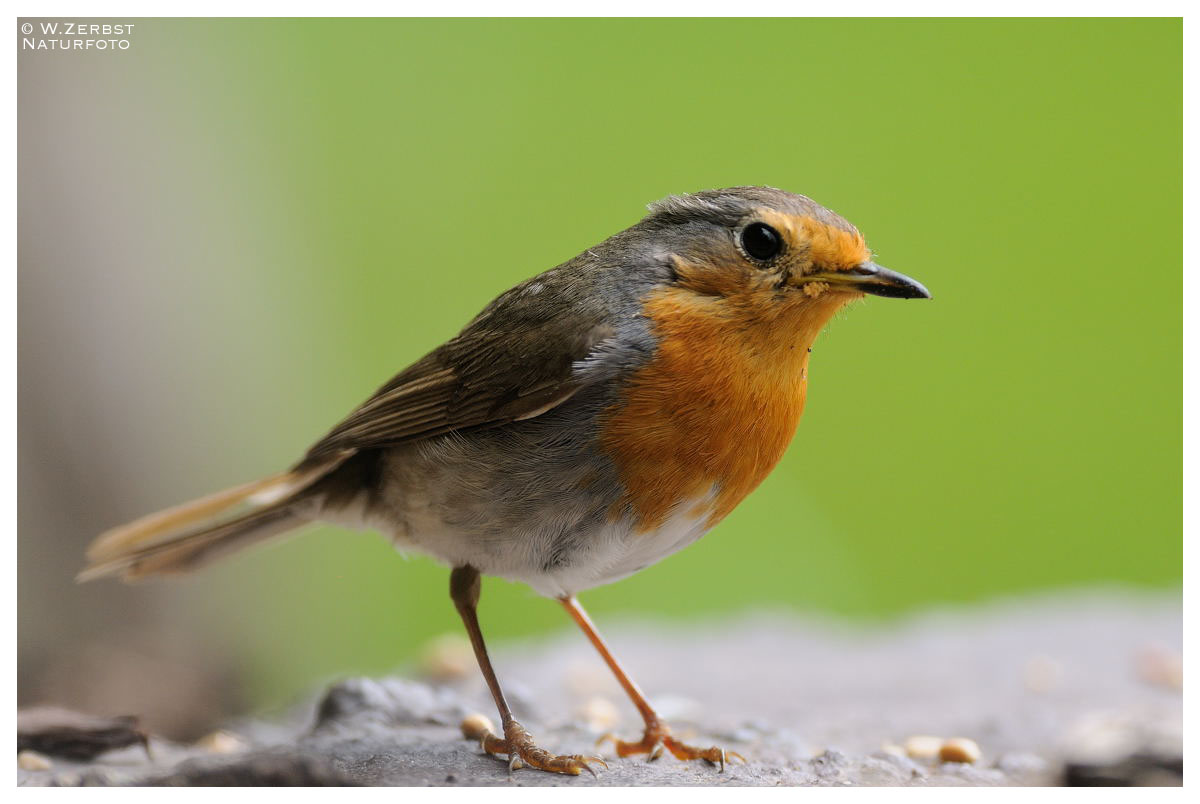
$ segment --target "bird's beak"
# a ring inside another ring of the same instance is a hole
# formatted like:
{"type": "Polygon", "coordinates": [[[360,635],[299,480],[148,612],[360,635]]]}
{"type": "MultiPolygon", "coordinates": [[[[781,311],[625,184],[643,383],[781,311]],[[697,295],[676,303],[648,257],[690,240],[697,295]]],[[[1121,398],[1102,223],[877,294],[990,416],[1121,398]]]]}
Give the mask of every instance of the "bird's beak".
{"type": "Polygon", "coordinates": [[[827,271],[805,275],[804,282],[824,282],[836,289],[845,289],[879,296],[897,298],[931,298],[929,291],[919,282],[909,277],[871,262],[865,262],[849,270],[839,271],[827,271]]]}

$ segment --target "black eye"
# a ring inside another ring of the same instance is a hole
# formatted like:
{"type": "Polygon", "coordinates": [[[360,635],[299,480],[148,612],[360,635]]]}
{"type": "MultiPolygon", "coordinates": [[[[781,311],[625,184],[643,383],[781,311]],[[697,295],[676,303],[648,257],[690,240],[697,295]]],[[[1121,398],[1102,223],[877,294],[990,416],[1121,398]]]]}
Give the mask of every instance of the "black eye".
{"type": "Polygon", "coordinates": [[[741,244],[746,253],[754,259],[764,261],[774,258],[782,251],[783,240],[775,229],[761,222],[756,222],[748,225],[743,229],[741,236],[741,244]]]}

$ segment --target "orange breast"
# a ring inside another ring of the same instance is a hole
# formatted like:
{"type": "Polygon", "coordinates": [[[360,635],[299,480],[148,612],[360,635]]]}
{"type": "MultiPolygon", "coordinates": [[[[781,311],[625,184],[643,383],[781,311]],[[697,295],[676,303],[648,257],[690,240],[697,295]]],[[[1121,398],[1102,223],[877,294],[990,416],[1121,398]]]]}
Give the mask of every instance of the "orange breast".
{"type": "Polygon", "coordinates": [[[736,298],[705,296],[676,287],[654,291],[644,307],[658,338],[658,349],[653,359],[632,377],[620,401],[610,409],[602,429],[602,445],[615,462],[626,493],[613,514],[632,510],[640,532],[658,528],[680,505],[699,500],[713,490],[711,501],[692,513],[709,516],[710,527],[724,517],[761,482],[781,458],[796,429],[804,407],[809,347],[825,323],[846,300],[829,294],[815,300],[798,293],[783,301],[777,293],[748,292],[736,298]]]}

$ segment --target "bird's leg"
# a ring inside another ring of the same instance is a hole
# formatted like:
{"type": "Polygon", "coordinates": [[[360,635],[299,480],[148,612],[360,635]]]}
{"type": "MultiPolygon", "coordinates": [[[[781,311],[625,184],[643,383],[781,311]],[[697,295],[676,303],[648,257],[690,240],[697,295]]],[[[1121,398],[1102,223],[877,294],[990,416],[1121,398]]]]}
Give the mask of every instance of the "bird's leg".
{"type": "Polygon", "coordinates": [[[510,771],[523,765],[546,771],[578,776],[584,770],[596,775],[588,763],[593,762],[607,766],[601,758],[578,755],[562,756],[554,755],[536,745],[533,738],[514,718],[504,696],[490,661],[477,618],[476,611],[481,589],[480,575],[474,567],[462,566],[452,570],[450,582],[451,597],[465,625],[482,673],[496,703],[501,719],[504,737],[500,738],[488,731],[482,734],[480,741],[482,749],[491,755],[506,754],[510,771]]]}
{"type": "Polygon", "coordinates": [[[601,741],[612,740],[619,757],[645,753],[651,761],[662,755],[664,747],[680,760],[702,759],[719,766],[723,773],[727,760],[736,758],[744,763],[745,759],[739,754],[715,746],[705,749],[689,746],[675,739],[671,734],[670,728],[660,719],[638,686],[625,672],[610,651],[586,613],[575,598],[571,596],[560,598],[560,602],[583,631],[609,667],[643,718],[645,725],[643,737],[639,742],[627,742],[610,735],[601,737],[601,741]]]}

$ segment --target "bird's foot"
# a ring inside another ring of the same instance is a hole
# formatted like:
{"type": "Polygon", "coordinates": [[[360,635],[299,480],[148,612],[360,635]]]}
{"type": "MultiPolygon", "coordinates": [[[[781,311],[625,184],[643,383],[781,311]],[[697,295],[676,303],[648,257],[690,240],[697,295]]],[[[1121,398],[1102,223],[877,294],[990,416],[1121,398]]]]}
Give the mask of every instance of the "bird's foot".
{"type": "Polygon", "coordinates": [[[668,751],[678,759],[687,761],[701,759],[720,768],[720,772],[724,772],[727,761],[736,759],[745,764],[746,760],[740,754],[715,746],[706,749],[694,747],[678,741],[671,735],[669,727],[660,723],[648,724],[640,742],[629,742],[618,739],[615,735],[607,734],[601,737],[597,746],[607,741],[612,741],[619,758],[637,754],[648,754],[648,761],[653,761],[662,756],[664,749],[668,751]]]}
{"type": "Polygon", "coordinates": [[[480,745],[484,751],[492,755],[507,755],[510,772],[521,767],[528,767],[549,772],[571,775],[579,775],[583,770],[597,776],[590,763],[601,765],[607,769],[607,765],[602,758],[594,756],[572,755],[555,755],[537,746],[532,736],[516,720],[511,720],[504,724],[505,738],[501,738],[486,729],[481,736],[480,745]]]}

